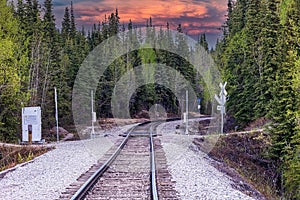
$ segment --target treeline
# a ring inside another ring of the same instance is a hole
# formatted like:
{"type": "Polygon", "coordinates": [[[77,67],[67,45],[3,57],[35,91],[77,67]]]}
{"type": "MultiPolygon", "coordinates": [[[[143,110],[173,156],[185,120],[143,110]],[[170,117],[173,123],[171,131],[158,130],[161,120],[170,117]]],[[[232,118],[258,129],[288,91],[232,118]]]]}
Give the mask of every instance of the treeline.
{"type": "Polygon", "coordinates": [[[37,0],[18,1],[15,5],[5,0],[1,0],[0,15],[0,37],[2,49],[0,59],[1,66],[0,85],[1,90],[0,97],[0,139],[6,141],[12,141],[19,137],[21,130],[21,108],[27,106],[41,106],[42,110],[42,123],[43,129],[51,129],[55,124],[54,86],[57,88],[59,95],[59,105],[61,124],[72,124],[71,99],[72,90],[75,74],[83,60],[89,52],[89,48],[84,33],[76,30],[74,14],[72,4],[70,14],[67,7],[61,31],[56,28],[55,19],[53,12],[53,6],[51,0],[45,0],[42,7],[37,0]]]}
{"type": "MultiPolygon", "coordinates": [[[[1,67],[0,74],[0,140],[5,141],[16,140],[21,134],[21,108],[25,106],[42,106],[42,126],[45,132],[55,126],[54,87],[57,87],[58,95],[59,125],[65,127],[73,125],[72,108],[72,92],[77,73],[86,56],[98,45],[110,37],[129,29],[130,35],[118,40],[120,44],[127,45],[128,41],[141,43],[141,29],[134,26],[131,20],[126,25],[120,23],[120,17],[117,10],[102,21],[94,25],[91,30],[86,31],[83,27],[78,31],[76,24],[73,5],[66,7],[60,30],[56,27],[52,1],[45,0],[42,6],[37,0],[18,0],[16,4],[10,3],[6,0],[0,0],[0,63],[1,67]]],[[[142,64],[161,63],[171,67],[180,72],[192,85],[199,97],[203,97],[203,103],[208,109],[210,104],[209,93],[204,89],[205,85],[201,77],[186,59],[172,53],[147,47],[147,41],[144,49],[130,52],[116,59],[105,72],[99,83],[96,93],[95,104],[98,117],[111,117],[111,99],[114,87],[122,75],[128,71],[142,64]]],[[[131,114],[132,118],[142,110],[147,110],[155,103],[162,104],[169,113],[178,114],[180,110],[178,100],[168,88],[155,84],[149,84],[137,89],[130,101],[131,114]]],[[[194,52],[189,49],[187,42],[180,34],[182,30],[181,25],[178,26],[178,36],[174,39],[167,24],[167,30],[155,29],[150,18],[145,25],[149,28],[150,32],[154,39],[167,41],[171,48],[180,50],[182,55],[191,56],[194,52]]],[[[199,43],[208,50],[208,45],[204,34],[199,39],[199,43]]]]}
{"type": "Polygon", "coordinates": [[[268,127],[272,141],[272,147],[269,152],[269,156],[273,158],[275,166],[280,166],[278,173],[278,177],[274,177],[274,181],[277,182],[278,187],[286,199],[300,199],[299,184],[300,186],[300,126],[299,122],[300,106],[300,9],[300,1],[296,0],[238,0],[236,1],[228,0],[228,17],[224,27],[224,38],[218,42],[214,55],[223,75],[223,79],[228,82],[228,87],[229,99],[227,104],[228,108],[228,115],[235,120],[235,125],[241,129],[256,120],[266,119],[272,122],[268,127]]]}

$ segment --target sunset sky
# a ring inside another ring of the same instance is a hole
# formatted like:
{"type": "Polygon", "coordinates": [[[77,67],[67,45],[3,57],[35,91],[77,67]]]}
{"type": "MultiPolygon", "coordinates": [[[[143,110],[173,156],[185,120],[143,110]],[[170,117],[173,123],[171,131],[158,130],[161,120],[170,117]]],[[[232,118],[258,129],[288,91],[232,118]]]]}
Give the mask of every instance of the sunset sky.
{"type": "MultiPolygon", "coordinates": [[[[127,25],[130,18],[135,26],[144,26],[148,18],[152,17],[154,26],[165,26],[168,21],[170,25],[170,28],[175,30],[179,23],[181,23],[183,27],[183,31],[194,38],[201,33],[206,33],[210,44],[210,46],[214,45],[217,37],[221,35],[220,30],[218,30],[224,22],[227,9],[227,1],[223,0],[144,0],[73,0],[76,22],[79,29],[83,24],[87,31],[93,24],[104,20],[104,16],[114,12],[117,7],[118,9],[121,23],[127,25]]],[[[64,12],[65,7],[70,5],[70,1],[62,0],[53,0],[54,10],[57,24],[60,28],[64,12]]]]}

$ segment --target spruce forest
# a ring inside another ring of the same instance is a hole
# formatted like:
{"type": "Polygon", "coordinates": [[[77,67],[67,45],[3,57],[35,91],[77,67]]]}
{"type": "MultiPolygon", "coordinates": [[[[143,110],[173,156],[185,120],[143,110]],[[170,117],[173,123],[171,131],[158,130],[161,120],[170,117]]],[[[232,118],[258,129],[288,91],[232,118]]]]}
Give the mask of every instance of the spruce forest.
{"type": "MultiPolygon", "coordinates": [[[[205,34],[199,36],[198,42],[214,59],[216,66],[221,73],[223,81],[228,83],[228,94],[226,124],[228,130],[242,130],[251,123],[260,120],[268,121],[265,131],[270,135],[271,143],[266,156],[272,159],[272,164],[278,168],[278,179],[276,184],[280,195],[286,199],[300,199],[300,53],[300,0],[228,0],[228,17],[221,28],[223,35],[214,48],[209,49],[205,34]]],[[[77,27],[75,17],[73,5],[65,8],[61,29],[58,29],[55,20],[52,0],[45,0],[42,5],[36,0],[19,0],[14,4],[6,0],[0,0],[0,141],[7,142],[16,142],[21,136],[21,108],[25,106],[42,106],[42,129],[48,131],[55,126],[55,118],[54,87],[58,89],[59,99],[58,110],[61,127],[72,127],[73,123],[72,110],[72,92],[77,73],[86,56],[97,46],[110,37],[129,29],[132,35],[130,39],[139,42],[140,30],[131,20],[126,24],[121,24],[118,10],[105,17],[103,21],[95,24],[91,30],[87,30],[83,27],[77,27]]],[[[182,73],[184,77],[190,81],[198,96],[202,98],[201,112],[209,115],[212,102],[207,91],[207,87],[190,64],[178,56],[165,51],[154,49],[147,49],[139,51],[133,51],[112,62],[99,84],[95,94],[97,118],[112,117],[110,101],[115,84],[126,71],[144,63],[164,63],[182,73]]],[[[130,101],[130,113],[133,117],[143,110],[149,110],[150,106],[156,103],[163,105],[168,113],[178,115],[179,106],[171,91],[159,85],[149,84],[138,89],[130,101]]],[[[156,37],[164,38],[172,48],[182,49],[189,54],[196,53],[189,50],[187,42],[179,34],[174,42],[168,32],[169,26],[166,21],[166,30],[160,30],[156,37]]],[[[152,24],[153,19],[149,18],[144,25],[157,31],[152,24]]],[[[179,23],[176,32],[184,33],[179,23]]],[[[124,42],[129,38],[125,38],[119,42],[124,42]]]]}

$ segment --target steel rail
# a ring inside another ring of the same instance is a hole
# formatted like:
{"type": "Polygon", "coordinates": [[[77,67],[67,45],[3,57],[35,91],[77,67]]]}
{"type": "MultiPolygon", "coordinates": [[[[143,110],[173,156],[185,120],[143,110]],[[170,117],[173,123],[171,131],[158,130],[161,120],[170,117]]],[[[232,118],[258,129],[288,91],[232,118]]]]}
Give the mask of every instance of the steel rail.
{"type": "Polygon", "coordinates": [[[151,199],[154,200],[158,200],[158,194],[156,180],[156,172],[155,159],[155,155],[153,137],[153,126],[155,125],[151,125],[150,128],[150,166],[151,172],[150,176],[151,188],[151,199]]]}
{"type": "MultiPolygon", "coordinates": [[[[128,133],[125,138],[116,150],[112,155],[98,170],[94,172],[90,178],[81,186],[71,198],[71,200],[80,200],[84,199],[87,194],[92,187],[102,175],[114,161],[120,153],[123,148],[126,144],[130,137],[132,132],[139,126],[147,124],[152,122],[145,122],[140,124],[139,124],[128,131],[128,133]]],[[[150,166],[151,174],[150,172],[151,192],[151,199],[154,200],[158,200],[158,194],[156,182],[156,172],[155,159],[155,155],[153,137],[153,126],[155,126],[155,124],[154,124],[150,126],[150,166]]],[[[157,122],[156,121],[157,125],[161,123],[162,122],[157,122]]]]}
{"type": "Polygon", "coordinates": [[[98,179],[107,169],[116,158],[127,142],[129,138],[131,133],[134,129],[140,125],[140,124],[136,126],[130,129],[130,130],[125,138],[122,142],[117,149],[109,159],[95,172],[93,174],[77,191],[71,198],[71,200],[79,200],[84,199],[87,193],[90,189],[97,181],[98,179]]]}

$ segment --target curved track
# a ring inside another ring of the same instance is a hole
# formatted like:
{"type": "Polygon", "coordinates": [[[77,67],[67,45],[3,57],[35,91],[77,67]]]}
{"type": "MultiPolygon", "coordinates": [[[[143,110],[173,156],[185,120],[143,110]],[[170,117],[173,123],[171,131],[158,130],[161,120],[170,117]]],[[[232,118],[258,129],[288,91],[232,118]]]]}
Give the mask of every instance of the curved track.
{"type": "Polygon", "coordinates": [[[153,137],[155,128],[161,123],[159,122],[154,122],[152,123],[143,123],[131,129],[119,146],[99,168],[92,170],[95,172],[87,172],[86,179],[82,184],[74,184],[81,187],[74,190],[74,187],[60,197],[74,200],[81,199],[151,199],[155,200],[160,199],[178,199],[177,193],[174,189],[174,182],[172,182],[171,177],[167,169],[166,159],[159,139],[153,137]]]}

